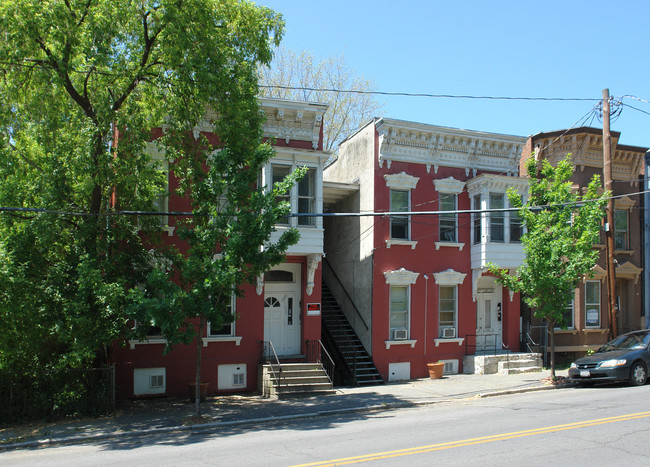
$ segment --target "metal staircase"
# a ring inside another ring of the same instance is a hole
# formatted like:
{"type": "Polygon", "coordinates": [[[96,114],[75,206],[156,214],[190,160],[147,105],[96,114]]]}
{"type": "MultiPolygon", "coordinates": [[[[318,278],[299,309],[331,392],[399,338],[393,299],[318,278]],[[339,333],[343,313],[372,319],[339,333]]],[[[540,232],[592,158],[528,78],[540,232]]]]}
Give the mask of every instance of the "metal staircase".
{"type": "Polygon", "coordinates": [[[384,382],[361,342],[327,285],[322,283],[322,326],[323,340],[335,357],[337,368],[344,368],[355,386],[362,386],[383,384],[384,382]]]}

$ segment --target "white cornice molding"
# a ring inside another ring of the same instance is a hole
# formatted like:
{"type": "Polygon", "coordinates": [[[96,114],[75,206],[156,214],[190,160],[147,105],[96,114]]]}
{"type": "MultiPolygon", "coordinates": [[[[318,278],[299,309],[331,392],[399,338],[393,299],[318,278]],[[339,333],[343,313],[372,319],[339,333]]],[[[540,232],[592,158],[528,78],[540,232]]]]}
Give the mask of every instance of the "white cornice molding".
{"type": "Polygon", "coordinates": [[[415,283],[419,275],[419,273],[414,272],[401,268],[402,269],[389,271],[384,272],[385,280],[388,285],[411,285],[415,283]]]}
{"type": "Polygon", "coordinates": [[[436,174],[439,166],[459,167],[465,169],[468,176],[471,171],[475,176],[478,170],[498,171],[512,175],[517,174],[520,155],[527,138],[515,136],[458,129],[383,118],[376,123],[379,140],[378,166],[382,167],[385,160],[389,169],[393,161],[400,161],[425,164],[428,172],[433,165],[436,174]]]}
{"type": "Polygon", "coordinates": [[[528,178],[488,174],[482,174],[467,181],[467,190],[470,197],[480,193],[495,192],[506,192],[508,188],[513,188],[517,190],[520,195],[524,196],[528,192],[529,186],[529,182],[528,178]]]}
{"type": "Polygon", "coordinates": [[[445,193],[460,194],[463,190],[465,186],[465,182],[456,179],[452,177],[449,177],[444,179],[434,179],[433,181],[436,191],[445,193]]]}
{"type": "Polygon", "coordinates": [[[419,180],[419,177],[415,177],[407,174],[404,172],[397,174],[388,174],[384,175],[387,187],[394,189],[410,190],[415,188],[419,180]]]}
{"type": "Polygon", "coordinates": [[[445,271],[433,274],[437,285],[457,285],[462,284],[467,274],[458,272],[452,269],[448,269],[445,271]]]}

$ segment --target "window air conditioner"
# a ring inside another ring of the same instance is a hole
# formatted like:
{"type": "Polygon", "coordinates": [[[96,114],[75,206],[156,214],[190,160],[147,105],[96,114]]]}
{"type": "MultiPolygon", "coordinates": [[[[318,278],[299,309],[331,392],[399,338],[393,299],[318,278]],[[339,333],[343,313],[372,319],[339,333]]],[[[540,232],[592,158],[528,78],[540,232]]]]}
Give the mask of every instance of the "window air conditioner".
{"type": "Polygon", "coordinates": [[[456,332],[455,328],[447,327],[442,329],[442,337],[445,338],[455,338],[456,336],[456,332]]]}
{"type": "Polygon", "coordinates": [[[408,333],[406,329],[394,329],[393,332],[393,337],[392,335],[393,340],[403,340],[407,339],[408,335],[408,333]]]}

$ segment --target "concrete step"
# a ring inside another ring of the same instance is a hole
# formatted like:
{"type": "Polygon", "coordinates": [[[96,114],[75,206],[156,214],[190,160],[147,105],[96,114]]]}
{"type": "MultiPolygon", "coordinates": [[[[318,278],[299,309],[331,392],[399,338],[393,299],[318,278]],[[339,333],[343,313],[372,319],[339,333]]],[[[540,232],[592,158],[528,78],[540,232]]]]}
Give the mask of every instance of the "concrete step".
{"type": "Polygon", "coordinates": [[[492,374],[505,372],[509,368],[513,370],[518,367],[541,367],[542,363],[540,354],[520,353],[508,353],[510,354],[488,355],[467,355],[463,357],[463,372],[466,374],[492,374]]]}

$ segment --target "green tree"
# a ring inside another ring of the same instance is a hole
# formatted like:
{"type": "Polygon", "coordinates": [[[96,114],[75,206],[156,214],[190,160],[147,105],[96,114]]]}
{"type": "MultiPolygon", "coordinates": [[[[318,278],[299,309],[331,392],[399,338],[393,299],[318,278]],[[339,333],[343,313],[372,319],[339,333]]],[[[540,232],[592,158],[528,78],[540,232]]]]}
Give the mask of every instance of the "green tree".
{"type": "MultiPolygon", "coordinates": [[[[183,293],[191,295],[197,280],[191,279],[196,260],[207,264],[208,244],[221,238],[194,226],[214,223],[215,229],[231,227],[213,220],[206,200],[214,194],[201,192],[210,182],[220,186],[213,193],[230,193],[229,177],[238,175],[237,169],[254,168],[269,155],[269,148],[259,146],[261,116],[257,100],[257,69],[260,63],[268,63],[283,31],[283,19],[273,11],[244,0],[76,0],[25,1],[0,0],[0,206],[24,209],[0,214],[0,284],[4,284],[0,299],[0,370],[34,372],[43,367],[72,367],[107,362],[109,345],[129,329],[128,311],[133,311],[134,287],[152,282],[151,249],[160,227],[155,218],[115,215],[117,211],[151,211],[165,180],[145,149],[153,128],[165,126],[168,130],[161,142],[181,181],[181,188],[197,202],[196,214],[189,223],[188,240],[194,242],[196,258],[175,268],[191,278],[183,281],[183,293]],[[200,174],[208,152],[188,147],[187,135],[203,120],[208,109],[215,115],[214,124],[231,162],[215,156],[209,175],[200,174]],[[24,208],[38,208],[51,212],[30,212],[24,208]]],[[[259,217],[246,217],[250,231],[269,229],[276,211],[267,216],[262,203],[253,196],[249,204],[259,217]]],[[[242,238],[239,247],[230,249],[242,259],[252,259],[242,238]]],[[[235,178],[233,193],[241,193],[241,185],[253,178],[235,178]]],[[[266,260],[277,259],[278,252],[269,246],[266,260]]],[[[276,247],[280,249],[292,240],[291,234],[276,247]]]]}
{"type": "Polygon", "coordinates": [[[601,186],[599,176],[594,176],[581,196],[573,187],[571,180],[573,169],[570,156],[554,167],[545,159],[538,165],[534,157],[529,160],[526,167],[530,182],[528,197],[525,204],[519,194],[512,190],[507,193],[511,205],[518,208],[525,228],[522,240],[525,256],[523,263],[514,274],[494,264],[489,265],[489,272],[495,275],[498,282],[513,291],[521,293],[524,301],[534,312],[535,317],[546,320],[550,336],[551,358],[551,375],[555,378],[555,361],[554,330],[556,326],[566,327],[564,313],[574,296],[575,290],[583,277],[589,276],[599,257],[599,251],[593,246],[598,241],[607,194],[598,195],[601,186]]]}
{"type": "Polygon", "coordinates": [[[378,102],[372,93],[375,89],[375,83],[356,74],[347,64],[343,56],[330,57],[320,60],[311,53],[304,51],[295,52],[284,48],[279,48],[270,66],[260,66],[260,82],[262,95],[268,97],[309,101],[328,104],[327,118],[323,125],[324,150],[335,151],[342,140],[346,138],[381,111],[383,105],[378,102]]]}

